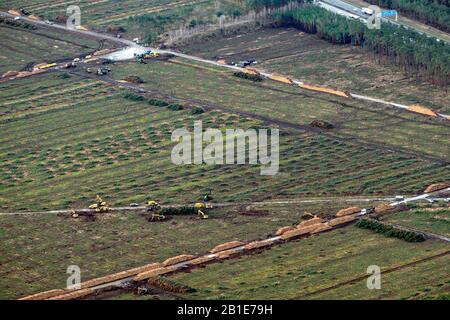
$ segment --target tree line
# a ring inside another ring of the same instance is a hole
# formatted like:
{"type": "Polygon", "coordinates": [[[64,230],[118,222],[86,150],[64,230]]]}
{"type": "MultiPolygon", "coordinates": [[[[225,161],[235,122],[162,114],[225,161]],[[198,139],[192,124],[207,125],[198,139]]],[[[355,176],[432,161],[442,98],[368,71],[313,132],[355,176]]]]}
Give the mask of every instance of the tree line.
{"type": "Polygon", "coordinates": [[[450,30],[450,9],[448,0],[367,0],[369,3],[390,9],[394,9],[407,16],[420,21],[444,31],[449,32],[450,30]]]}
{"type": "Polygon", "coordinates": [[[379,57],[383,57],[401,67],[408,73],[428,77],[434,84],[446,85],[450,83],[450,46],[442,42],[437,42],[435,38],[431,38],[414,31],[382,22],[381,29],[370,29],[358,20],[350,19],[325,10],[315,6],[308,5],[304,7],[291,10],[275,15],[281,26],[293,26],[306,32],[316,34],[321,38],[335,44],[352,44],[363,48],[379,57]]]}
{"type": "Polygon", "coordinates": [[[303,0],[296,1],[290,0],[246,0],[246,5],[251,8],[254,9],[260,9],[265,7],[270,8],[272,8],[284,6],[291,2],[306,2],[303,0]]]}

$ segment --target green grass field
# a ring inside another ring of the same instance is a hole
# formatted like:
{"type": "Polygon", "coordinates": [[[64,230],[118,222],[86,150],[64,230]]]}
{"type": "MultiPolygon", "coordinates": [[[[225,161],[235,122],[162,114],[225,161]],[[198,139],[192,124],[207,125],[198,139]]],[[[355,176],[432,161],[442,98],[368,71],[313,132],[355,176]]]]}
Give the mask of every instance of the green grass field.
{"type": "Polygon", "coordinates": [[[412,244],[386,237],[353,227],[349,227],[324,234],[271,248],[257,255],[228,260],[222,263],[209,265],[202,269],[196,269],[188,273],[175,274],[169,278],[197,290],[193,293],[184,296],[189,299],[401,299],[414,298],[448,292],[450,284],[450,278],[445,271],[450,259],[449,255],[443,256],[408,267],[401,267],[411,263],[447,251],[448,247],[445,243],[429,241],[419,244],[412,244]],[[369,290],[366,286],[367,275],[366,270],[369,265],[378,265],[381,269],[381,290],[369,290]],[[363,276],[364,279],[351,281],[363,276]],[[399,266],[398,270],[388,271],[399,266]]]}

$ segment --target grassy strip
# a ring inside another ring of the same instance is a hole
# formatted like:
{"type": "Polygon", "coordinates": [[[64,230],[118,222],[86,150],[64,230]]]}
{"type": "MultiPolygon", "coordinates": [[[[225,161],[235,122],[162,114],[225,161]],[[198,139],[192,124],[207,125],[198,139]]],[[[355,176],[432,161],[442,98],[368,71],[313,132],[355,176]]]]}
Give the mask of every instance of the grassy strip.
{"type": "Polygon", "coordinates": [[[371,230],[384,235],[388,237],[393,237],[404,240],[408,242],[422,242],[426,240],[422,234],[410,231],[401,230],[392,226],[388,226],[373,220],[363,219],[357,222],[356,226],[360,228],[371,230]]]}

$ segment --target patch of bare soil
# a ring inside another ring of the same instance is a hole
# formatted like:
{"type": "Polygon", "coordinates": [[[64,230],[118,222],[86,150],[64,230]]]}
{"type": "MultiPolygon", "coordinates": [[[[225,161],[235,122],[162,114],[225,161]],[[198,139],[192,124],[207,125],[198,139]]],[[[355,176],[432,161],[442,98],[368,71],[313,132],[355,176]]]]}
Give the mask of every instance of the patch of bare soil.
{"type": "Polygon", "coordinates": [[[269,211],[267,210],[261,210],[242,208],[244,209],[239,209],[239,214],[245,216],[258,217],[267,216],[269,215],[269,211]]]}

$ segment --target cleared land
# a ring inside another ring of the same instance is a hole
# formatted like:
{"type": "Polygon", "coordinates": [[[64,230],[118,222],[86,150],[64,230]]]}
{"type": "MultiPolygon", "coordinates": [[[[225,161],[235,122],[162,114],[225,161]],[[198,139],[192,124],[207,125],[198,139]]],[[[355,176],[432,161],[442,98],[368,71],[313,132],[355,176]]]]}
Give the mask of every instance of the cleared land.
{"type": "Polygon", "coordinates": [[[298,79],[304,81],[376,97],[389,101],[408,104],[420,103],[446,113],[450,113],[450,107],[448,103],[450,99],[449,88],[436,86],[422,80],[407,77],[393,65],[386,62],[377,62],[373,57],[356,47],[345,45],[333,45],[316,37],[291,28],[266,28],[257,31],[225,37],[217,37],[212,41],[204,41],[200,38],[195,41],[189,41],[189,45],[181,47],[183,51],[207,58],[224,58],[228,61],[237,61],[247,59],[257,59],[259,63],[256,67],[293,76],[298,79]]]}
{"type": "Polygon", "coordinates": [[[92,53],[100,49],[111,46],[108,42],[104,43],[97,40],[79,35],[74,36],[73,34],[53,31],[47,28],[40,27],[36,30],[32,30],[19,27],[8,26],[4,24],[0,24],[0,36],[2,40],[2,49],[0,53],[0,75],[8,71],[24,71],[31,68],[34,64],[57,62],[92,53]]]}
{"type": "MultiPolygon", "coordinates": [[[[295,196],[299,197],[333,195],[416,193],[430,183],[440,181],[449,173],[447,167],[433,161],[417,159],[390,151],[362,146],[349,141],[342,141],[319,134],[293,131],[283,128],[280,144],[280,173],[274,176],[260,176],[260,165],[233,166],[203,165],[176,166],[170,159],[173,142],[169,139],[174,128],[186,127],[191,131],[194,120],[202,120],[204,127],[230,128],[268,127],[264,123],[221,110],[212,110],[196,116],[188,110],[175,111],[150,105],[145,101],[130,101],[123,97],[124,91],[100,81],[82,79],[74,76],[63,80],[56,74],[41,77],[39,82],[29,78],[2,84],[2,99],[0,125],[2,132],[0,152],[0,197],[3,211],[53,209],[86,206],[98,192],[113,205],[127,205],[132,202],[143,202],[150,196],[170,203],[195,202],[204,190],[214,188],[219,201],[236,201],[266,199],[295,196]]],[[[281,97],[276,90],[269,93],[229,75],[222,76],[207,70],[209,79],[202,79],[214,99],[214,86],[220,78],[223,83],[222,89],[237,90],[233,101],[246,108],[261,100],[268,106],[281,97]]],[[[161,72],[169,83],[185,70],[185,77],[179,83],[188,88],[200,88],[195,77],[197,70],[190,67],[175,68],[171,63],[154,63],[152,77],[159,76],[158,80],[145,75],[146,86],[161,80],[161,72]]],[[[290,100],[290,105],[301,104],[303,99],[290,100]]],[[[170,87],[178,91],[176,84],[170,87]]],[[[226,99],[232,99],[226,95],[220,95],[226,99]]]]}
{"type": "MultiPolygon", "coordinates": [[[[211,188],[217,202],[331,196],[413,194],[434,182],[450,180],[448,125],[422,117],[379,106],[317,94],[268,81],[258,84],[237,78],[222,69],[180,59],[152,61],[146,66],[134,62],[113,65],[109,76],[97,79],[57,72],[0,83],[0,211],[19,211],[87,207],[98,193],[111,205],[122,205],[154,199],[163,203],[193,203],[211,188]],[[169,138],[175,128],[191,128],[194,120],[202,120],[204,128],[280,128],[280,173],[274,177],[260,176],[260,166],[176,166],[169,160],[173,144],[169,138]],[[152,91],[141,100],[126,98],[127,91],[105,81],[110,76],[118,80],[135,74],[146,81],[141,87],[152,91]],[[186,109],[177,111],[148,104],[150,97],[181,103],[186,109]],[[307,126],[315,118],[335,123],[336,129],[321,133],[307,126]],[[206,113],[194,114],[189,107],[204,106],[206,113]]],[[[142,213],[117,212],[101,215],[94,221],[50,214],[0,216],[0,298],[10,299],[66,285],[66,268],[73,264],[81,266],[83,281],[182,254],[203,254],[221,242],[263,239],[280,227],[299,223],[305,210],[324,217],[350,205],[367,206],[367,202],[319,204],[290,204],[214,209],[207,221],[191,216],[176,216],[164,223],[150,223],[142,213]]],[[[170,277],[197,290],[185,298],[279,298],[304,299],[327,298],[430,298],[449,293],[447,243],[432,241],[412,244],[353,227],[346,228],[275,247],[258,255],[244,257],[170,277]],[[374,263],[382,267],[382,290],[368,291],[365,286],[366,268],[374,263]]],[[[420,102],[446,112],[449,94],[428,85],[421,94],[420,85],[366,59],[358,70],[352,56],[365,57],[347,47],[333,47],[292,30],[265,30],[254,39],[236,36],[215,45],[203,43],[202,55],[209,57],[231,53],[229,59],[258,57],[264,68],[322,84],[369,94],[379,92],[387,100],[420,102]],[[331,68],[321,69],[329,59],[339,59],[346,71],[333,62],[331,68]],[[321,72],[335,73],[338,77],[322,76],[321,72]],[[302,46],[313,48],[295,55],[302,46]],[[374,72],[376,80],[363,80],[374,72]]],[[[212,1],[62,1],[3,1],[1,6],[24,6],[32,12],[56,17],[70,4],[81,4],[83,24],[102,29],[109,25],[124,26],[130,33],[139,28],[159,33],[170,23],[184,23],[205,13],[216,12],[212,1]],[[130,16],[144,13],[151,15],[142,20],[130,16]],[[196,11],[201,4],[205,11],[196,11]]],[[[96,41],[66,38],[64,34],[20,34],[21,30],[2,31],[8,37],[4,68],[23,68],[38,58],[53,61],[90,52],[100,47],[96,41]],[[30,49],[17,41],[29,35],[30,49]]],[[[434,213],[433,218],[417,212],[395,214],[387,220],[448,234],[447,213],[434,213]]],[[[116,298],[156,298],[128,293],[116,298]]],[[[201,45],[194,40],[188,49],[197,54],[201,45]]],[[[162,298],[176,298],[171,293],[162,293],[162,298]]]]}
{"type": "Polygon", "coordinates": [[[82,24],[95,29],[105,29],[109,27],[122,27],[129,35],[144,37],[149,34],[157,35],[169,30],[173,30],[186,24],[199,24],[217,21],[216,13],[220,12],[227,15],[239,14],[243,12],[243,7],[232,0],[156,0],[149,1],[143,0],[132,0],[116,1],[110,0],[54,1],[50,2],[42,1],[26,1],[2,1],[0,7],[4,9],[18,8],[23,7],[31,13],[45,18],[52,19],[66,14],[66,10],[69,5],[79,5],[81,12],[82,24]]]}
{"type": "Polygon", "coordinates": [[[412,266],[402,267],[411,263],[448,251],[448,247],[445,243],[429,241],[418,244],[413,244],[386,237],[353,227],[349,227],[321,235],[278,246],[254,256],[244,256],[239,259],[228,260],[220,264],[214,264],[182,274],[177,274],[170,277],[179,283],[195,288],[196,292],[184,296],[190,299],[323,299],[331,298],[336,299],[397,299],[418,298],[448,292],[450,277],[445,271],[450,261],[450,255],[446,255],[418,263],[412,266]],[[369,265],[379,265],[382,271],[382,290],[368,290],[366,286],[367,275],[366,270],[369,265]]]}
{"type": "MultiPolygon", "coordinates": [[[[23,216],[0,216],[0,250],[2,254],[0,258],[0,298],[5,299],[17,298],[26,295],[54,288],[63,288],[67,277],[66,270],[69,265],[76,264],[82,269],[82,281],[154,262],[160,262],[169,257],[184,253],[203,254],[218,244],[233,240],[252,240],[265,237],[280,227],[298,223],[305,210],[320,215],[332,215],[346,204],[325,204],[300,204],[270,205],[260,209],[251,207],[246,210],[242,208],[215,209],[209,213],[211,219],[199,220],[193,216],[176,216],[167,222],[159,223],[149,223],[138,213],[129,213],[123,212],[103,215],[93,222],[50,214],[23,216]]],[[[354,205],[362,205],[355,201],[354,205]]]]}
{"type": "Polygon", "coordinates": [[[332,97],[269,81],[258,83],[234,77],[231,72],[225,72],[207,67],[202,67],[179,58],[169,61],[156,61],[147,65],[141,65],[134,63],[127,63],[114,66],[114,78],[119,79],[131,74],[137,75],[146,81],[144,88],[156,90],[163,94],[185,99],[193,102],[219,106],[233,112],[243,111],[267,117],[274,121],[280,120],[299,125],[308,125],[312,120],[319,119],[334,123],[338,129],[331,131],[327,134],[348,139],[360,139],[364,142],[373,142],[392,149],[404,149],[414,152],[421,152],[439,157],[446,158],[450,152],[450,140],[445,138],[449,135],[449,124],[390,108],[350,99],[332,97]]]}

